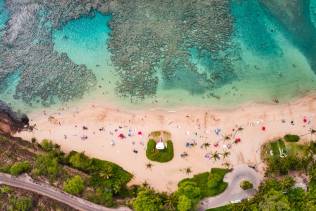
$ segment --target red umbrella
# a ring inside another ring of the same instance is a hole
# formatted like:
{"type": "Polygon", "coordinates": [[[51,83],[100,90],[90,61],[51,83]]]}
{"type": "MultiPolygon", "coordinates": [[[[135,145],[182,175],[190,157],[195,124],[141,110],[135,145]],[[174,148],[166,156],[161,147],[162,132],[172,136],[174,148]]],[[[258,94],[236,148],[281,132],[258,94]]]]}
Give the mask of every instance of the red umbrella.
{"type": "Polygon", "coordinates": [[[307,118],[305,116],[303,119],[304,124],[305,123],[307,122],[307,118]]]}
{"type": "Polygon", "coordinates": [[[261,129],[263,130],[261,131],[265,131],[266,129],[266,127],[264,125],[261,129]]]}
{"type": "Polygon", "coordinates": [[[126,138],[124,134],[122,134],[122,133],[117,136],[122,139],[126,138]]]}
{"type": "Polygon", "coordinates": [[[138,135],[140,135],[141,137],[142,133],[141,131],[140,131],[138,131],[138,135]]]}
{"type": "Polygon", "coordinates": [[[236,144],[242,141],[241,140],[240,138],[236,138],[235,141],[236,144]]]}

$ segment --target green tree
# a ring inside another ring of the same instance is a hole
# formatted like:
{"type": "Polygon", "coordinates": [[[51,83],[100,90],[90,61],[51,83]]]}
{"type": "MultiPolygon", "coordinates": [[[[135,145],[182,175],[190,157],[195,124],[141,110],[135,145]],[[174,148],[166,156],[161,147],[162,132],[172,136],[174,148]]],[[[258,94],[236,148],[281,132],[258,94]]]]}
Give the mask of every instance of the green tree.
{"type": "Polygon", "coordinates": [[[154,193],[152,190],[148,189],[143,189],[145,190],[141,190],[137,195],[137,196],[133,202],[133,206],[135,211],[157,211],[161,210],[163,205],[162,202],[162,201],[158,194],[154,193]]]}
{"type": "Polygon", "coordinates": [[[279,181],[279,182],[281,186],[281,188],[283,191],[287,191],[293,187],[295,183],[295,180],[290,176],[286,176],[279,181]]]}
{"type": "Polygon", "coordinates": [[[179,196],[177,208],[180,211],[187,211],[191,209],[192,207],[192,202],[189,198],[184,195],[180,195],[182,196],[179,196]]]}
{"type": "Polygon", "coordinates": [[[207,187],[211,189],[214,188],[215,188],[221,183],[223,179],[222,175],[218,174],[216,174],[210,173],[209,179],[207,183],[207,187]]]}
{"type": "Polygon", "coordinates": [[[87,171],[90,165],[90,160],[83,152],[79,153],[75,152],[70,154],[69,163],[74,167],[84,171],[87,171]]]}
{"type": "Polygon", "coordinates": [[[51,154],[43,154],[37,156],[35,164],[35,169],[34,167],[33,173],[36,175],[45,175],[52,179],[56,178],[56,177],[60,171],[60,166],[58,162],[58,158],[55,157],[51,154]]]}
{"type": "Polygon", "coordinates": [[[277,191],[272,189],[262,197],[262,201],[260,202],[259,203],[259,209],[263,211],[284,211],[291,210],[290,204],[287,197],[280,191],[277,191]]]}
{"type": "Polygon", "coordinates": [[[197,183],[190,181],[185,181],[181,183],[180,182],[177,192],[175,193],[178,197],[179,198],[183,195],[190,199],[191,203],[191,207],[196,207],[194,206],[198,203],[202,196],[201,194],[201,190],[198,186],[197,183]]]}
{"type": "Polygon", "coordinates": [[[84,183],[83,179],[78,175],[77,175],[73,177],[64,182],[64,186],[63,184],[64,191],[68,192],[68,193],[76,195],[82,193],[82,190],[83,192],[85,186],[84,183]]]}
{"type": "Polygon", "coordinates": [[[306,195],[305,191],[301,188],[292,188],[294,189],[290,189],[287,195],[292,208],[294,208],[296,210],[308,210],[306,209],[305,208],[307,200],[306,199],[306,195]]]}
{"type": "Polygon", "coordinates": [[[29,162],[28,161],[25,161],[21,162],[17,162],[11,166],[10,170],[10,174],[14,175],[16,176],[29,171],[31,168],[31,166],[29,162]]]}
{"type": "Polygon", "coordinates": [[[112,207],[114,205],[113,200],[113,195],[111,191],[105,188],[97,188],[95,193],[89,196],[90,200],[93,202],[104,205],[107,207],[112,207]]]}

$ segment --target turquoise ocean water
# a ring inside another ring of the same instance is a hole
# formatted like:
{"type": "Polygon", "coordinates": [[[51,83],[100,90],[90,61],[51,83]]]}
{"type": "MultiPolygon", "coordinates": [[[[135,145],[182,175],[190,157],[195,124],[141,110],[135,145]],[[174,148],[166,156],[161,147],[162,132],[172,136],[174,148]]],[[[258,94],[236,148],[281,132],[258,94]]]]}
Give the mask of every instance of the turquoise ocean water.
{"type": "MultiPolygon", "coordinates": [[[[219,107],[232,107],[249,101],[264,102],[271,102],[275,99],[284,102],[316,89],[316,70],[311,69],[311,53],[308,48],[309,44],[304,45],[303,41],[296,38],[284,27],[284,23],[271,14],[257,1],[243,0],[245,1],[232,1],[231,12],[234,18],[234,32],[231,41],[231,48],[218,53],[227,56],[237,77],[233,80],[213,90],[212,95],[200,94],[193,94],[181,88],[166,87],[160,79],[157,95],[136,105],[131,105],[128,99],[123,99],[116,96],[115,87],[118,78],[112,65],[108,48],[108,42],[111,32],[109,26],[112,16],[96,12],[91,16],[85,16],[69,22],[60,29],[54,31],[53,35],[54,49],[60,53],[66,53],[77,64],[84,64],[97,75],[98,83],[95,89],[85,95],[83,102],[95,99],[112,102],[129,106],[176,106],[186,106],[195,105],[219,107]]],[[[187,49],[191,56],[190,62],[196,66],[199,72],[208,74],[210,71],[219,70],[224,66],[218,61],[212,60],[210,51],[201,53],[197,48],[187,49]]],[[[311,0],[309,8],[310,21],[316,29],[316,0],[311,0]]],[[[8,17],[2,8],[3,0],[0,0],[0,30],[8,17]]],[[[8,79],[14,81],[18,80],[18,75],[14,75],[8,79]]],[[[190,78],[181,80],[182,84],[190,83],[190,78]]],[[[316,41],[316,33],[308,36],[315,36],[316,41]]]]}

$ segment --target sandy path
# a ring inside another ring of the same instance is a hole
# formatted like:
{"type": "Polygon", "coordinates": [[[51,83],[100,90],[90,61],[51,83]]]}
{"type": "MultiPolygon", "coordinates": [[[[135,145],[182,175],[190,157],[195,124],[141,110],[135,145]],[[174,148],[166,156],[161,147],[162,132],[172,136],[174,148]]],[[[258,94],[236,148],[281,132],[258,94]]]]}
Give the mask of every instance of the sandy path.
{"type": "MultiPolygon", "coordinates": [[[[174,191],[179,180],[188,176],[183,169],[188,167],[192,169],[193,174],[206,171],[215,166],[219,166],[228,161],[232,166],[245,163],[257,166],[260,171],[263,167],[260,157],[260,147],[265,141],[288,133],[292,133],[301,135],[309,133],[310,128],[316,128],[316,99],[315,95],[302,98],[287,104],[279,105],[269,105],[249,104],[233,110],[214,110],[207,108],[181,108],[169,110],[134,110],[128,111],[100,103],[95,102],[75,108],[59,110],[48,110],[29,114],[32,124],[36,124],[36,129],[32,132],[22,132],[16,135],[29,140],[34,136],[39,140],[46,138],[50,139],[62,146],[63,150],[68,151],[72,150],[83,151],[88,155],[115,162],[135,175],[133,183],[141,183],[145,181],[155,188],[161,191],[174,191]],[[175,150],[175,158],[170,162],[163,164],[153,162],[152,170],[146,168],[147,161],[145,154],[145,149],[148,134],[154,130],[166,130],[171,132],[175,150]],[[216,161],[204,157],[208,152],[224,152],[229,145],[231,154],[228,158],[216,161]],[[197,142],[195,147],[187,148],[185,142],[197,142]],[[212,146],[207,149],[199,147],[207,141],[212,146]],[[117,137],[121,132],[128,138],[121,140],[117,137]],[[185,158],[179,157],[182,152],[186,152],[190,155],[185,158]],[[241,138],[240,144],[233,144],[236,138],[241,138]],[[243,130],[234,135],[238,127],[242,126],[243,130]],[[214,131],[217,127],[221,129],[218,136],[214,131]],[[234,136],[229,140],[224,140],[223,136],[234,136]],[[142,131],[143,136],[136,135],[138,131],[142,131]],[[87,136],[87,140],[82,140],[83,136],[87,136]],[[127,136],[130,129],[131,137],[127,136]],[[83,126],[89,128],[84,131],[83,126]],[[261,127],[267,128],[264,132],[261,127]],[[114,141],[116,146],[111,146],[114,141]],[[308,120],[304,123],[303,118],[308,120]],[[137,154],[132,151],[137,150],[137,154]]],[[[307,135],[303,137],[309,139],[312,135],[307,135]]]]}

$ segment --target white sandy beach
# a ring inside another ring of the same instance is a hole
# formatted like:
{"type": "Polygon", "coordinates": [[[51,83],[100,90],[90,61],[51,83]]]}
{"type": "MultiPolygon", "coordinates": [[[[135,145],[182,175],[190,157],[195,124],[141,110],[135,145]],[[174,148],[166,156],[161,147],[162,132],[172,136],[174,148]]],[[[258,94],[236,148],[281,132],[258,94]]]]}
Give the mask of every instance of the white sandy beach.
{"type": "Polygon", "coordinates": [[[208,171],[213,167],[219,167],[227,162],[233,166],[244,163],[256,166],[258,170],[263,171],[264,166],[260,158],[260,146],[265,142],[274,138],[290,133],[301,135],[307,134],[302,138],[311,139],[309,132],[311,128],[316,128],[316,95],[310,95],[282,105],[249,104],[233,110],[217,110],[197,107],[172,109],[172,111],[165,109],[129,110],[119,109],[112,105],[94,102],[69,109],[52,110],[40,111],[28,114],[31,120],[31,124],[36,124],[36,128],[31,132],[22,132],[15,135],[28,140],[35,136],[38,140],[47,138],[60,145],[64,151],[84,151],[87,155],[115,162],[134,175],[133,183],[139,184],[145,181],[157,190],[170,192],[176,190],[177,184],[180,180],[198,173],[208,171]],[[174,160],[164,164],[151,162],[154,166],[150,169],[146,168],[148,161],[145,154],[148,134],[156,130],[165,130],[171,132],[175,151],[174,160]],[[206,157],[207,153],[216,152],[222,153],[226,150],[232,153],[228,158],[215,161],[206,157]],[[183,170],[188,167],[192,169],[192,173],[188,176],[183,170]],[[210,147],[206,149],[200,147],[205,142],[211,143],[210,147]],[[187,142],[192,143],[196,142],[196,146],[186,147],[187,142]],[[184,158],[179,157],[182,152],[187,152],[188,156],[184,158]],[[125,135],[126,139],[121,139],[117,136],[121,133],[125,135]],[[224,136],[231,136],[230,140],[224,140],[224,136]],[[242,140],[238,144],[234,143],[236,139],[242,140]],[[243,130],[236,132],[241,126],[243,130]],[[137,135],[140,130],[143,135],[137,135]],[[218,135],[214,133],[217,128],[218,135]],[[88,129],[83,129],[84,125],[88,129]],[[138,153],[133,152],[135,149],[138,153]]]}

